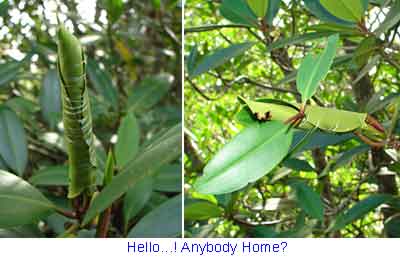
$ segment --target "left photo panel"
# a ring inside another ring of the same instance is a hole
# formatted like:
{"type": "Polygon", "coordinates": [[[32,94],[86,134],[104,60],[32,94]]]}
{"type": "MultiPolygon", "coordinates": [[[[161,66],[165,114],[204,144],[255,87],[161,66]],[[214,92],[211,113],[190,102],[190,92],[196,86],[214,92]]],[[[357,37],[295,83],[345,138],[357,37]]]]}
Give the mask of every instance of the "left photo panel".
{"type": "Polygon", "coordinates": [[[55,1],[0,0],[0,237],[9,238],[75,238],[116,237],[145,238],[182,237],[182,176],[181,171],[182,121],[181,4],[179,0],[151,1],[96,0],[82,1],[55,1]]]}

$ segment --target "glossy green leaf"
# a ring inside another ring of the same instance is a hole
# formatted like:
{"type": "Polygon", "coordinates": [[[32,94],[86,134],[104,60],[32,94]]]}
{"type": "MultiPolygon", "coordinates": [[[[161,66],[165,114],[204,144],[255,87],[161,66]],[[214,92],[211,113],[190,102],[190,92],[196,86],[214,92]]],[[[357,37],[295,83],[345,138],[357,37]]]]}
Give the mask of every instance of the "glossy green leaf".
{"type": "Polygon", "coordinates": [[[49,123],[50,129],[54,129],[58,122],[60,122],[62,118],[61,97],[61,93],[58,75],[57,76],[57,71],[52,69],[48,71],[44,78],[40,93],[40,102],[41,112],[44,119],[49,123]]]}
{"type": "Polygon", "coordinates": [[[68,184],[68,166],[49,166],[51,167],[46,167],[34,173],[32,177],[29,180],[30,183],[36,186],[67,186],[68,184]]]}
{"type": "Polygon", "coordinates": [[[124,223],[127,227],[129,221],[139,213],[143,209],[150,199],[153,192],[153,181],[152,177],[146,177],[138,182],[136,185],[127,192],[124,198],[123,207],[123,213],[124,223]]]}
{"type": "Polygon", "coordinates": [[[16,79],[17,76],[22,64],[21,62],[13,61],[12,62],[4,63],[5,64],[0,64],[0,89],[7,86],[9,82],[10,82],[16,79]]]}
{"type": "Polygon", "coordinates": [[[8,228],[32,223],[49,215],[54,210],[54,206],[48,199],[44,197],[42,193],[21,178],[5,171],[0,171],[0,228],[8,228]]]}
{"type": "Polygon", "coordinates": [[[150,108],[158,103],[168,92],[171,86],[170,78],[166,75],[159,75],[157,76],[151,76],[147,77],[141,81],[138,85],[133,88],[131,93],[128,97],[128,106],[132,111],[139,112],[150,108]]]}
{"type": "Polygon", "coordinates": [[[308,122],[323,130],[335,132],[349,132],[361,128],[367,128],[365,120],[366,120],[367,114],[365,113],[359,113],[342,110],[338,110],[333,108],[328,108],[317,106],[307,106],[305,111],[306,119],[308,122]]]}
{"type": "Polygon", "coordinates": [[[298,181],[293,183],[290,185],[294,188],[296,195],[297,201],[300,207],[310,216],[321,221],[323,220],[324,216],[324,209],[320,194],[316,193],[313,189],[303,182],[298,181]]]}
{"type": "Polygon", "coordinates": [[[139,149],[140,133],[139,126],[135,116],[133,113],[128,113],[122,120],[120,126],[118,130],[118,137],[117,142],[115,146],[115,154],[117,165],[122,168],[128,162],[136,156],[139,149]]]}
{"type": "Polygon", "coordinates": [[[0,155],[8,167],[21,176],[24,172],[27,164],[28,158],[28,150],[26,136],[25,131],[21,122],[15,113],[11,110],[3,106],[0,106],[0,155]]]}
{"type": "Polygon", "coordinates": [[[353,22],[357,22],[361,21],[364,11],[364,9],[363,4],[361,0],[334,0],[336,1],[328,0],[320,0],[321,5],[325,7],[330,13],[339,18],[348,21],[353,22]]]}
{"type": "Polygon", "coordinates": [[[329,12],[321,5],[320,0],[303,0],[308,10],[316,16],[323,21],[346,26],[354,26],[354,23],[344,20],[340,19],[329,12]]]}
{"type": "Polygon", "coordinates": [[[253,26],[257,26],[258,23],[257,18],[251,10],[246,2],[246,0],[223,0],[221,5],[220,8],[220,12],[222,16],[228,20],[229,20],[234,23],[248,25],[253,26]]]}
{"type": "Polygon", "coordinates": [[[87,71],[89,79],[97,93],[101,95],[107,103],[108,102],[116,110],[118,106],[118,96],[117,89],[113,82],[110,74],[105,70],[101,69],[98,63],[94,60],[88,58],[87,63],[87,71]]]}
{"type": "Polygon", "coordinates": [[[255,15],[260,18],[264,18],[267,13],[268,6],[269,4],[269,0],[246,0],[248,5],[255,15]]]}
{"type": "Polygon", "coordinates": [[[155,141],[149,145],[132,161],[127,164],[118,175],[114,176],[113,181],[103,189],[93,201],[86,214],[83,223],[84,226],[94,217],[110,206],[114,201],[120,197],[130,189],[134,188],[141,180],[154,174],[161,166],[170,162],[177,158],[181,153],[181,124],[178,124],[166,132],[155,141]]]}
{"type": "Polygon", "coordinates": [[[254,42],[245,42],[247,43],[233,44],[226,48],[219,49],[208,55],[202,58],[197,64],[190,75],[188,75],[192,78],[198,76],[202,74],[218,67],[229,61],[231,59],[244,53],[252,47],[254,46],[254,42]]]}
{"type": "Polygon", "coordinates": [[[302,96],[302,101],[304,105],[315,93],[319,85],[319,82],[325,78],[333,62],[334,58],[336,54],[336,50],[338,43],[340,35],[336,34],[329,37],[327,46],[321,54],[314,56],[311,53],[306,56],[299,68],[296,81],[298,90],[302,96]]]}
{"type": "Polygon", "coordinates": [[[278,121],[272,121],[267,123],[253,125],[245,129],[224,146],[205,167],[203,176],[198,179],[194,186],[195,190],[201,193],[208,194],[220,194],[229,193],[240,189],[246,186],[249,182],[254,182],[269,172],[279,164],[288,153],[292,140],[292,131],[287,129],[289,127],[278,121]],[[268,156],[268,160],[264,159],[268,156]]]}
{"type": "Polygon", "coordinates": [[[374,32],[375,34],[379,36],[380,34],[385,33],[394,26],[400,21],[400,1],[396,1],[398,0],[394,1],[393,0],[393,4],[389,12],[385,17],[385,19],[380,25],[374,32]]]}
{"type": "Polygon", "coordinates": [[[181,192],[182,190],[182,169],[180,164],[171,164],[161,167],[161,168],[158,172],[155,177],[154,184],[154,190],[158,191],[167,192],[181,192]]]}
{"type": "Polygon", "coordinates": [[[185,201],[184,215],[184,219],[187,220],[207,220],[211,218],[214,218],[219,217],[223,215],[223,209],[215,204],[205,201],[185,201]]]}
{"type": "Polygon", "coordinates": [[[343,228],[347,225],[361,218],[381,205],[385,203],[390,202],[393,198],[392,196],[385,194],[373,194],[357,203],[352,207],[341,214],[337,217],[333,225],[330,229],[330,231],[335,231],[339,230],[343,228]]]}
{"type": "Polygon", "coordinates": [[[168,200],[150,212],[146,215],[132,228],[127,237],[130,238],[170,238],[179,236],[181,234],[182,214],[182,196],[178,195],[168,200]]]}
{"type": "Polygon", "coordinates": [[[298,171],[311,172],[316,170],[305,160],[294,158],[284,159],[283,166],[298,171]]]}

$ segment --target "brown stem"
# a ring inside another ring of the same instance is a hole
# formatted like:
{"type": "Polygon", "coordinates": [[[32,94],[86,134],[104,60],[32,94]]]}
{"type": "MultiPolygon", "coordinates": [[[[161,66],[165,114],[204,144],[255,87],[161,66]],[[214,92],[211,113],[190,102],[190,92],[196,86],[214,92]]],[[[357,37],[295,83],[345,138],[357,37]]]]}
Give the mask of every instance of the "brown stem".
{"type": "Polygon", "coordinates": [[[71,211],[67,211],[60,208],[56,208],[56,211],[57,213],[62,215],[68,218],[75,219],[77,219],[77,215],[76,212],[71,211]]]}
{"type": "Polygon", "coordinates": [[[111,215],[112,208],[110,207],[109,206],[100,216],[100,217],[96,233],[96,237],[101,238],[106,238],[109,227],[111,215]]]}
{"type": "Polygon", "coordinates": [[[375,118],[370,115],[367,115],[366,122],[368,124],[377,130],[382,133],[385,133],[385,129],[375,118]]]}
{"type": "Polygon", "coordinates": [[[375,148],[380,149],[384,147],[386,143],[384,142],[375,142],[369,139],[369,138],[365,136],[360,132],[359,131],[355,131],[354,134],[360,138],[363,142],[370,146],[375,148]]]}

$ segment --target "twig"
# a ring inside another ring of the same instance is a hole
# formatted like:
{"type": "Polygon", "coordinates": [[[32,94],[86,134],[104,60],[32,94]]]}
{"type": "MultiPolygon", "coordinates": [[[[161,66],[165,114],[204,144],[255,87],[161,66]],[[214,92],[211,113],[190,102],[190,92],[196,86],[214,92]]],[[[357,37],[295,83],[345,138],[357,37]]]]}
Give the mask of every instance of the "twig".
{"type": "Polygon", "coordinates": [[[96,237],[101,238],[106,238],[107,236],[108,231],[110,222],[112,208],[110,207],[109,206],[100,216],[100,217],[96,232],[96,237]]]}

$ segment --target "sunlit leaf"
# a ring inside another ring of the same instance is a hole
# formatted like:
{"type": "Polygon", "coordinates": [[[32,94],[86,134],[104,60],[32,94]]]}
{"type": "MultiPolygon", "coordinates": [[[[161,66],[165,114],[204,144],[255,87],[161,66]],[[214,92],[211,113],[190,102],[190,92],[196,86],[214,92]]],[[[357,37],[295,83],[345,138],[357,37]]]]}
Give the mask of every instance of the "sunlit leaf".
{"type": "Polygon", "coordinates": [[[304,105],[315,93],[319,85],[319,82],[325,78],[333,62],[334,58],[336,54],[336,49],[338,44],[339,38],[339,34],[334,35],[329,37],[327,45],[322,53],[316,56],[310,53],[306,56],[299,68],[297,75],[297,87],[302,96],[302,101],[304,105]]]}
{"type": "Polygon", "coordinates": [[[288,152],[292,141],[292,130],[288,131],[288,127],[282,123],[277,121],[272,121],[267,123],[253,125],[245,129],[224,146],[205,167],[203,176],[198,179],[194,186],[195,190],[201,193],[208,194],[220,194],[232,192],[244,187],[249,183],[257,180],[269,172],[281,162],[288,152]],[[268,156],[268,160],[264,159],[268,156]]]}
{"type": "Polygon", "coordinates": [[[328,0],[320,0],[320,2],[330,13],[339,18],[348,21],[352,22],[356,22],[360,21],[363,15],[364,9],[363,5],[361,0],[334,0],[336,1],[328,0]]]}

